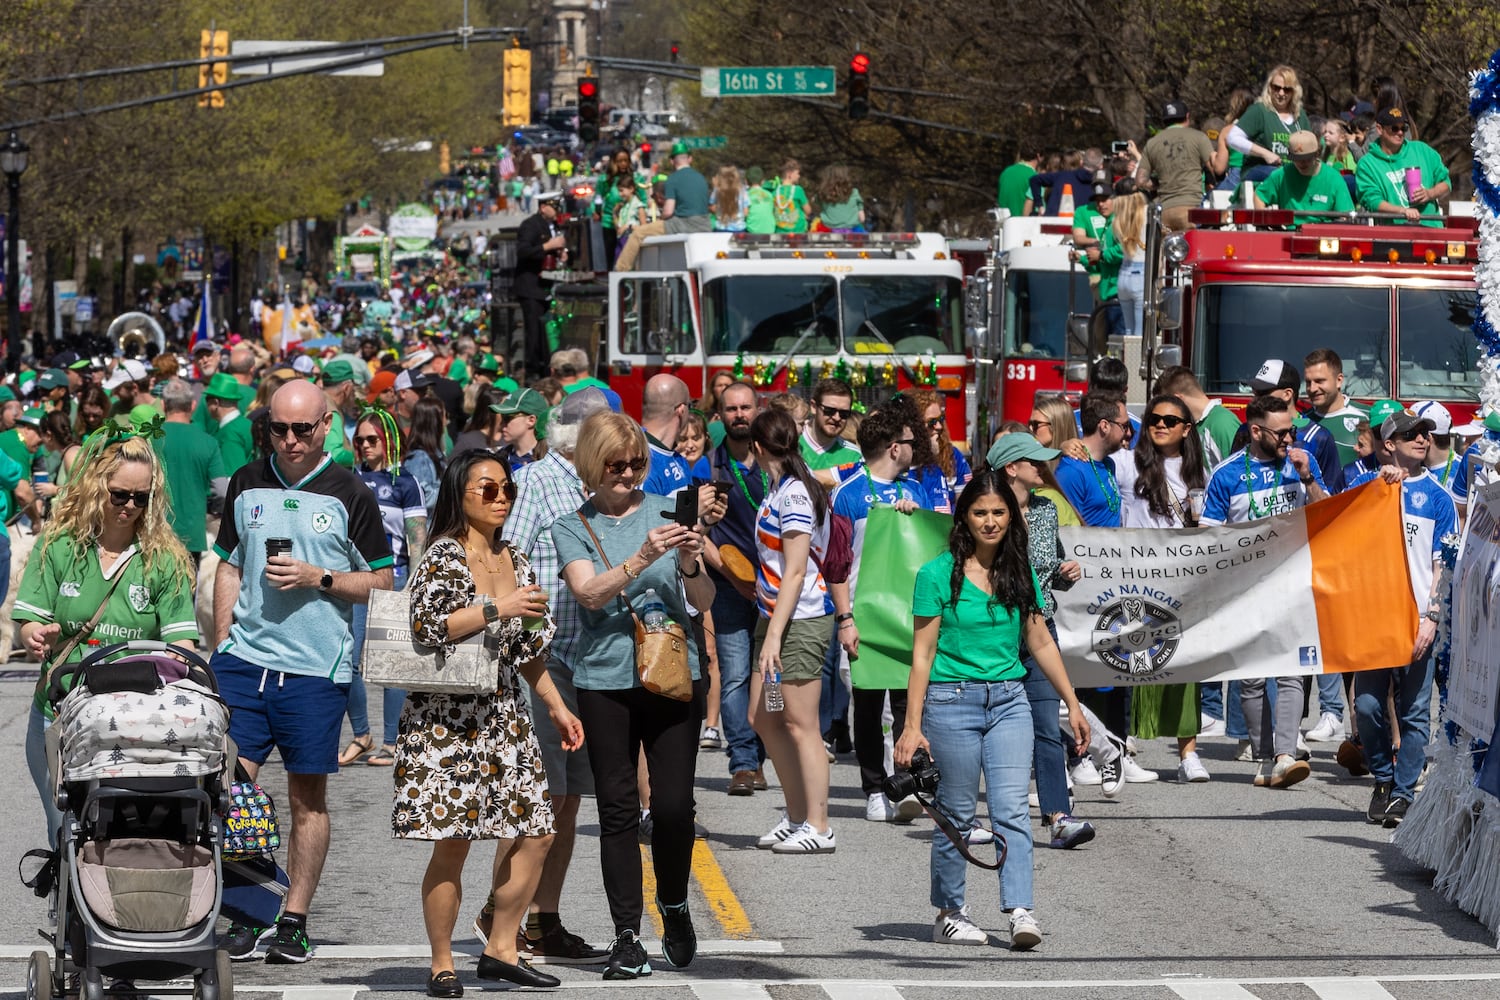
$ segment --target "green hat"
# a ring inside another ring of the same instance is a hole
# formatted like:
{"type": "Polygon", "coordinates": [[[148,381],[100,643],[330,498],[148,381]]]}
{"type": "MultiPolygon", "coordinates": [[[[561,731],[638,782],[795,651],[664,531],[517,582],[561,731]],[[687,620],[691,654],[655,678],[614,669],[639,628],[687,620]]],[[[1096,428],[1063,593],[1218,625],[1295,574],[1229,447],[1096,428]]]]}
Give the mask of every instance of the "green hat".
{"type": "Polygon", "coordinates": [[[33,370],[27,370],[19,373],[17,377],[18,383],[23,385],[35,380],[37,377],[37,372],[33,370]]]}
{"type": "Polygon", "coordinates": [[[1488,430],[1494,432],[1500,432],[1500,411],[1487,406],[1484,411],[1482,422],[1483,426],[1488,430]]]}
{"type": "Polygon", "coordinates": [[[500,362],[498,358],[492,354],[485,353],[478,356],[476,363],[476,370],[481,373],[488,373],[492,374],[500,372],[500,362]]]}
{"type": "Polygon", "coordinates": [[[355,381],[355,374],[352,364],[346,360],[339,359],[330,362],[323,367],[322,376],[324,384],[330,386],[355,381]]]}
{"type": "Polygon", "coordinates": [[[69,380],[65,370],[58,368],[51,368],[43,372],[38,380],[38,385],[41,390],[48,391],[57,388],[69,388],[69,380]]]}
{"type": "Polygon", "coordinates": [[[82,371],[87,370],[93,366],[93,362],[90,358],[84,357],[76,360],[67,365],[68,370],[82,371]]]}
{"type": "Polygon", "coordinates": [[[691,152],[684,141],[680,140],[673,143],[670,152],[671,157],[686,154],[690,155],[691,152]]]}
{"type": "Polygon", "coordinates": [[[0,386],[0,403],[15,401],[17,398],[14,392],[7,386],[0,386]]]}
{"type": "Polygon", "coordinates": [[[491,409],[495,412],[503,414],[524,413],[539,417],[548,413],[549,407],[544,397],[534,389],[527,388],[509,393],[499,404],[492,404],[491,409]]]}
{"type": "Polygon", "coordinates": [[[992,445],[987,455],[987,462],[992,469],[1000,469],[1011,463],[1024,460],[1037,461],[1049,461],[1059,456],[1062,452],[1041,445],[1036,438],[1026,433],[1014,432],[1002,436],[992,445]]]}
{"type": "Polygon", "coordinates": [[[132,424],[138,427],[142,425],[147,424],[161,416],[162,411],[152,404],[145,403],[135,405],[129,412],[129,418],[132,424]]]}
{"type": "Polygon", "coordinates": [[[520,388],[519,383],[507,376],[502,375],[494,380],[493,386],[507,393],[516,393],[520,388]]]}
{"type": "Polygon", "coordinates": [[[218,372],[212,376],[203,391],[203,396],[224,400],[229,400],[238,404],[242,398],[242,386],[232,375],[226,372],[218,372]]]}
{"type": "Polygon", "coordinates": [[[46,415],[43,409],[34,407],[25,410],[21,416],[17,420],[18,423],[27,425],[39,430],[42,422],[46,415]]]}
{"type": "Polygon", "coordinates": [[[1403,404],[1398,401],[1390,399],[1377,400],[1371,405],[1369,413],[1369,422],[1371,427],[1378,430],[1389,416],[1404,409],[1403,404]]]}

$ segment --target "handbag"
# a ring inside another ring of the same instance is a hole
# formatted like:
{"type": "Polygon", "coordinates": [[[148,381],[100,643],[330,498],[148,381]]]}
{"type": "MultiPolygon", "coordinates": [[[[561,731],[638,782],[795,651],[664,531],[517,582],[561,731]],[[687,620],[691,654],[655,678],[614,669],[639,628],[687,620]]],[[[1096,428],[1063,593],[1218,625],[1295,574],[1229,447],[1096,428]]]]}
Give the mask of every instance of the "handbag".
{"type": "Polygon", "coordinates": [[[474,635],[453,644],[453,653],[445,653],[441,647],[429,647],[414,641],[412,626],[410,592],[374,589],[370,595],[361,671],[367,682],[408,691],[465,695],[493,694],[498,686],[498,644],[483,628],[474,635]]]}
{"type": "MultiPolygon", "coordinates": [[[[636,667],[642,686],[650,692],[678,701],[690,701],[693,693],[693,682],[688,661],[688,646],[685,631],[679,623],[671,622],[665,630],[648,631],[643,621],[622,594],[620,599],[633,619],[636,667]]],[[[613,568],[597,536],[580,510],[578,516],[594,543],[607,570],[613,568]]]]}

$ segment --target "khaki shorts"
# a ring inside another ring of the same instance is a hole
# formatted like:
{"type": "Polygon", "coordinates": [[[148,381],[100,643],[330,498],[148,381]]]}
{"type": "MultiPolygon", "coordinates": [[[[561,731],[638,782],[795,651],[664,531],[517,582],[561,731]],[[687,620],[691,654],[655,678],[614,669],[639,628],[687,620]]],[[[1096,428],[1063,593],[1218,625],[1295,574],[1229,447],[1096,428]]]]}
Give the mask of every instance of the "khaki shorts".
{"type": "MultiPolygon", "coordinates": [[[[821,680],[824,659],[833,637],[833,615],[824,615],[809,619],[793,619],[788,625],[781,645],[781,677],[783,681],[821,680]]],[[[760,618],[756,627],[754,663],[758,665],[760,652],[769,624],[769,619],[760,618]]]]}

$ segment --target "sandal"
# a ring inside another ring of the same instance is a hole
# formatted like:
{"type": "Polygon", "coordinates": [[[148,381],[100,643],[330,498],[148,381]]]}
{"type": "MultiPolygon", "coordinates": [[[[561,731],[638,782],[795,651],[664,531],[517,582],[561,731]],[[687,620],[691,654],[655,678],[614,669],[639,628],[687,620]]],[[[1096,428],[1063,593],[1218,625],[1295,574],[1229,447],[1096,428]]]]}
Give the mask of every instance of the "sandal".
{"type": "Polygon", "coordinates": [[[372,752],[365,757],[365,763],[370,766],[392,766],[394,763],[394,748],[387,746],[382,746],[381,748],[372,752]]]}
{"type": "Polygon", "coordinates": [[[338,759],[338,766],[343,767],[352,765],[361,757],[371,751],[374,747],[372,735],[368,734],[362,737],[354,737],[338,759]]]}

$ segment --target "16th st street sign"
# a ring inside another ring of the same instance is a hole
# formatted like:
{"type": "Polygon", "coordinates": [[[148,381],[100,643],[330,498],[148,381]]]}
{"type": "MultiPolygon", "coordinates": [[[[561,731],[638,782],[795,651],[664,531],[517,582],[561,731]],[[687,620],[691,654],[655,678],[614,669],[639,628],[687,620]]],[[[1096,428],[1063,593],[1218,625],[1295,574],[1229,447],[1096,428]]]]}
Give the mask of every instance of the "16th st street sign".
{"type": "Polygon", "coordinates": [[[807,96],[832,96],[836,91],[834,67],[788,66],[783,67],[704,67],[701,71],[701,92],[704,97],[807,96]]]}

